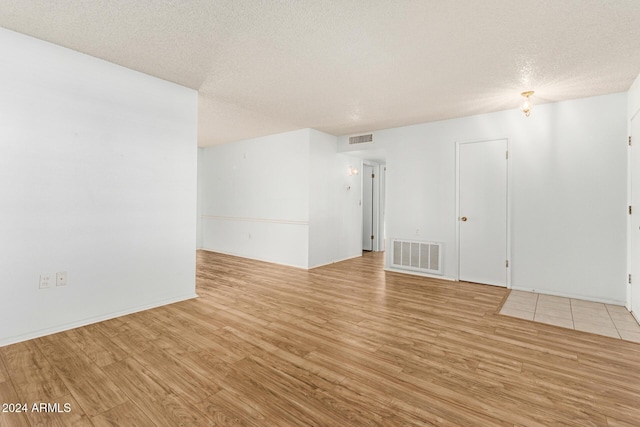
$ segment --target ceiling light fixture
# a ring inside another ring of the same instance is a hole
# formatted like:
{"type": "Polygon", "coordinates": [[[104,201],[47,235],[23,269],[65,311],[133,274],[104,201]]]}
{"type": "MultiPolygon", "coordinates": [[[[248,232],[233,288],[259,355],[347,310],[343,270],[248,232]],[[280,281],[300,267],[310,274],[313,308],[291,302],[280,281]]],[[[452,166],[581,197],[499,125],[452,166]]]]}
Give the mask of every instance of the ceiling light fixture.
{"type": "Polygon", "coordinates": [[[534,94],[534,91],[526,91],[521,93],[522,96],[525,97],[525,101],[522,103],[521,108],[522,112],[524,113],[526,117],[529,117],[532,108],[532,104],[530,98],[530,96],[534,94]]]}

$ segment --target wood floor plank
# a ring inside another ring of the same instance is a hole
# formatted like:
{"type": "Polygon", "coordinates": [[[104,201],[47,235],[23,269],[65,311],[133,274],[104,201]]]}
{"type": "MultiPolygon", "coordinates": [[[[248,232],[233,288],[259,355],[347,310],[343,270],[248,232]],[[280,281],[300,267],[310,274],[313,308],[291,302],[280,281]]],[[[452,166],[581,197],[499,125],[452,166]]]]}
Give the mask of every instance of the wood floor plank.
{"type": "MultiPolygon", "coordinates": [[[[257,363],[253,358],[247,358],[234,365],[229,376],[231,381],[227,381],[219,395],[225,395],[232,396],[246,407],[255,422],[262,424],[272,423],[276,425],[342,425],[345,423],[330,423],[317,421],[304,407],[291,401],[290,395],[293,391],[288,388],[282,389],[280,382],[283,375],[278,375],[275,371],[257,363]]],[[[289,387],[294,388],[292,381],[286,381],[289,387]]],[[[296,399],[298,402],[307,400],[296,399]]]]}
{"type": "Polygon", "coordinates": [[[185,352],[173,357],[186,368],[192,371],[207,380],[209,388],[215,393],[218,389],[223,380],[229,372],[231,364],[225,362],[213,353],[205,350],[191,352],[185,352]]]}
{"type": "Polygon", "coordinates": [[[113,408],[125,402],[125,396],[116,384],[111,381],[99,366],[80,350],[73,340],[71,331],[40,338],[36,340],[41,351],[53,362],[56,371],[86,414],[90,416],[94,416],[113,408]]]}
{"type": "Polygon", "coordinates": [[[42,353],[33,340],[0,348],[4,362],[17,393],[21,400],[28,403],[46,401],[51,400],[69,394],[69,390],[48,359],[42,353]]]}
{"type": "Polygon", "coordinates": [[[133,329],[129,329],[110,337],[113,344],[130,356],[139,352],[143,352],[149,350],[152,346],[151,340],[140,331],[133,329]]]}
{"type": "Polygon", "coordinates": [[[221,423],[221,425],[234,425],[256,427],[260,427],[268,424],[261,414],[253,409],[251,405],[241,398],[229,391],[222,389],[217,393],[206,398],[196,406],[211,419],[221,423]]]}
{"type": "Polygon", "coordinates": [[[637,427],[637,422],[634,422],[636,421],[630,423],[622,421],[612,417],[608,417],[607,420],[607,426],[610,427],[637,427]]]}
{"type": "MultiPolygon", "coordinates": [[[[73,400],[72,418],[15,417],[15,425],[92,423],[97,426],[118,425],[339,426],[535,426],[566,425],[624,427],[640,425],[640,344],[628,342],[496,314],[508,293],[504,288],[384,272],[382,253],[367,253],[362,257],[306,271],[199,250],[197,257],[197,298],[118,318],[0,349],[0,398],[57,402],[73,400]]],[[[0,416],[0,426],[7,425],[7,416],[0,416]]]]}
{"type": "Polygon", "coordinates": [[[298,419],[306,418],[311,425],[377,425],[383,417],[369,405],[366,411],[358,410],[357,406],[345,405],[341,399],[333,397],[331,393],[335,390],[336,385],[316,376],[303,371],[291,364],[286,362],[274,363],[275,356],[264,352],[264,358],[256,355],[251,356],[250,361],[255,367],[248,372],[261,372],[260,376],[249,379],[254,383],[254,387],[265,388],[269,391],[262,394],[275,393],[283,397],[285,402],[290,402],[281,409],[285,413],[287,408],[294,407],[305,415],[298,419]],[[299,396],[310,396],[310,399],[300,399],[299,396]],[[365,416],[361,416],[363,412],[367,412],[365,416]]]}
{"type": "Polygon", "coordinates": [[[38,410],[32,410],[27,415],[28,420],[32,426],[63,427],[90,427],[94,425],[77,402],[70,394],[50,401],[36,403],[36,407],[41,408],[38,410]]]}
{"type": "Polygon", "coordinates": [[[200,402],[197,406],[214,424],[212,425],[224,427],[230,426],[237,427],[243,427],[256,426],[256,424],[246,418],[243,411],[239,412],[235,411],[223,400],[217,395],[213,395],[200,402]]]}
{"type": "Polygon", "coordinates": [[[251,335],[239,330],[227,327],[224,329],[229,332],[248,343],[250,342],[267,354],[271,354],[297,366],[307,370],[315,375],[317,375],[332,383],[338,384],[344,380],[345,376],[335,372],[337,371],[328,370],[319,365],[309,361],[307,358],[302,358],[296,354],[281,350],[276,346],[255,336],[251,335]]]}
{"type": "Polygon", "coordinates": [[[0,383],[4,382],[9,380],[9,376],[4,363],[1,353],[0,354],[0,383]]]}
{"type": "MultiPolygon", "coordinates": [[[[174,394],[169,384],[158,378],[143,365],[135,359],[130,358],[104,367],[105,372],[111,380],[117,383],[126,394],[131,402],[137,406],[156,425],[211,425],[212,421],[208,419],[206,415],[194,406],[174,394]]],[[[116,411],[115,407],[112,411],[116,411]]]]}
{"type": "Polygon", "coordinates": [[[207,378],[185,364],[178,358],[161,351],[147,351],[147,352],[135,355],[134,358],[158,377],[161,378],[169,384],[172,392],[187,401],[194,403],[200,402],[204,398],[219,391],[219,386],[210,382],[207,378]]]}
{"type": "Polygon", "coordinates": [[[19,397],[11,381],[7,380],[7,381],[0,382],[0,404],[14,405],[13,407],[7,407],[5,411],[0,408],[0,427],[28,427],[30,425],[27,419],[27,413],[22,411],[22,404],[31,405],[19,397]],[[19,409],[15,408],[15,405],[19,405],[19,409]]]}
{"type": "Polygon", "coordinates": [[[129,399],[135,402],[143,402],[147,399],[152,399],[156,401],[162,400],[172,392],[169,385],[164,383],[161,379],[156,378],[146,367],[133,358],[129,358],[124,360],[110,365],[104,368],[105,374],[113,381],[117,383],[129,399]]]}
{"type": "MultiPolygon", "coordinates": [[[[339,412],[350,421],[347,425],[368,426],[384,426],[396,424],[389,420],[399,415],[399,410],[391,405],[387,405],[377,404],[364,394],[356,393],[341,385],[337,385],[329,389],[319,389],[314,392],[314,398],[320,400],[329,410],[339,412]]],[[[409,418],[403,413],[403,422],[397,424],[409,424],[409,418]]],[[[420,420],[422,425],[427,425],[424,420],[420,420]]],[[[416,424],[417,419],[412,420],[416,424]]]]}
{"type": "Polygon", "coordinates": [[[131,402],[126,402],[101,414],[93,417],[91,420],[95,427],[113,427],[117,426],[140,427],[154,427],[157,425],[143,413],[144,412],[131,402]]]}
{"type": "Polygon", "coordinates": [[[110,319],[108,320],[90,325],[85,328],[92,331],[94,330],[98,330],[108,337],[112,337],[121,333],[127,330],[126,319],[128,318],[125,316],[123,317],[110,319]]]}
{"type": "Polygon", "coordinates": [[[77,346],[98,366],[104,366],[126,358],[128,354],[117,346],[106,336],[99,331],[95,331],[90,328],[78,328],[67,332],[77,346]]]}
{"type": "MultiPolygon", "coordinates": [[[[342,385],[350,384],[350,387],[362,390],[363,386],[371,390],[380,388],[387,390],[385,404],[395,404],[412,407],[415,414],[429,422],[437,422],[440,418],[450,420],[461,425],[509,425],[509,422],[502,422],[500,418],[487,414],[484,405],[480,405],[478,401],[466,400],[464,394],[453,390],[449,390],[432,382],[421,381],[418,377],[406,374],[393,374],[371,368],[365,364],[355,363],[347,363],[342,359],[315,352],[306,357],[330,370],[340,371],[342,366],[349,366],[350,372],[342,385]],[[459,401],[466,401],[466,403],[459,403],[459,401]]],[[[531,423],[531,425],[544,425],[531,423]]],[[[516,413],[511,417],[517,417],[516,413]]]]}

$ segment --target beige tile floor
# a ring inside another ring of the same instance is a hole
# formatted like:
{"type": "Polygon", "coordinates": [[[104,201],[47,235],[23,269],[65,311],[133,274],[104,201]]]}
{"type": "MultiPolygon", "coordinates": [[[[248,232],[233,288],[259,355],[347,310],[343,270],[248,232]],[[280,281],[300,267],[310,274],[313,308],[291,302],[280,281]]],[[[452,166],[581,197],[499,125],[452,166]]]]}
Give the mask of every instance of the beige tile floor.
{"type": "Polygon", "coordinates": [[[630,312],[623,306],[613,305],[521,291],[512,290],[501,310],[500,314],[597,334],[640,343],[640,326],[630,312]]]}

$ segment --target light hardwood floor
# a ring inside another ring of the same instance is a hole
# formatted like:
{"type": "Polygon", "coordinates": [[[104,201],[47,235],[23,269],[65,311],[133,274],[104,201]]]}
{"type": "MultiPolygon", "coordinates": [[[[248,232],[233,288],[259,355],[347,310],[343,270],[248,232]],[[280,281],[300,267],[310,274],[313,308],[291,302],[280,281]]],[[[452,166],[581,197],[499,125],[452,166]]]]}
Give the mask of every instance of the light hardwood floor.
{"type": "Polygon", "coordinates": [[[115,319],[34,340],[0,348],[0,403],[70,403],[71,413],[0,414],[0,426],[140,425],[337,426],[399,425],[524,426],[574,425],[579,426],[640,426],[640,344],[547,325],[496,314],[507,292],[502,288],[436,280],[383,272],[380,253],[308,271],[199,251],[197,289],[200,298],[115,319]]]}

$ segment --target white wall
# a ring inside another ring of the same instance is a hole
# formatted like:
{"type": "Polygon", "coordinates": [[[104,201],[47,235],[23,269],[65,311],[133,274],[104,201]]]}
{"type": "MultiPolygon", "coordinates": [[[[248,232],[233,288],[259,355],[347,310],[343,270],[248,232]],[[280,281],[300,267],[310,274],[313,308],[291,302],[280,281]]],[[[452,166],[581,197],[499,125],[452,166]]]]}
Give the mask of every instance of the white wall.
{"type": "Polygon", "coordinates": [[[202,191],[201,209],[202,217],[202,247],[208,250],[304,268],[308,267],[309,193],[309,171],[310,129],[305,129],[205,148],[202,157],[202,171],[200,184],[202,191]]]}
{"type": "Polygon", "coordinates": [[[0,270],[3,274],[0,301],[0,345],[11,343],[158,305],[195,296],[195,253],[197,92],[66,49],[0,28],[0,118],[0,270]],[[68,286],[39,290],[39,273],[53,273],[67,271],[68,286]]]}
{"type": "Polygon", "coordinates": [[[349,167],[361,168],[359,159],[344,155],[337,155],[337,137],[314,130],[310,130],[310,156],[309,181],[310,185],[309,198],[309,264],[310,268],[358,256],[361,256],[360,232],[362,219],[360,202],[361,190],[361,175],[348,176],[349,167]]]}
{"type": "MultiPolygon", "coordinates": [[[[387,154],[386,219],[388,237],[444,242],[444,277],[457,277],[457,264],[455,200],[455,142],[508,137],[512,175],[512,238],[511,279],[513,288],[622,304],[625,300],[626,282],[626,125],[627,95],[623,93],[536,106],[528,119],[516,109],[489,114],[385,130],[375,132],[375,143],[370,149],[385,149],[387,154]]],[[[347,153],[350,149],[346,137],[339,137],[339,151],[347,153]]]]}
{"type": "Polygon", "coordinates": [[[309,129],[300,130],[205,148],[201,154],[200,189],[202,193],[200,202],[202,239],[203,249],[304,268],[310,268],[360,255],[359,232],[361,219],[359,202],[360,188],[359,177],[348,177],[348,166],[360,161],[344,155],[338,155],[336,137],[309,129]]]}

